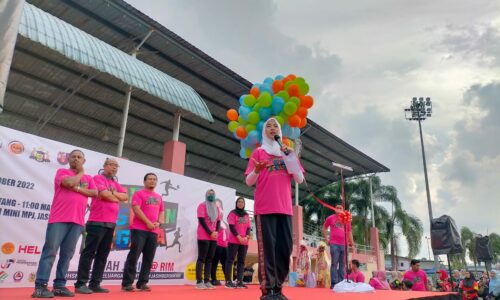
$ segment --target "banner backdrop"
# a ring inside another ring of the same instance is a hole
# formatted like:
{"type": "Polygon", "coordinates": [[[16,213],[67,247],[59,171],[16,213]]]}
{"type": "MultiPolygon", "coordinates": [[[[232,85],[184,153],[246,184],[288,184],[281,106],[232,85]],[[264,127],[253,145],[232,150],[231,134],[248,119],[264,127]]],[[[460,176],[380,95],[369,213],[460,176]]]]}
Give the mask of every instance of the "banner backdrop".
{"type": "MultiPolygon", "coordinates": [[[[54,191],[54,176],[58,168],[68,168],[68,153],[77,147],[0,126],[0,287],[14,287],[33,286],[38,263],[44,242],[46,228],[54,191]]],[[[204,201],[206,191],[211,188],[216,191],[216,197],[221,199],[226,213],[234,208],[235,190],[118,158],[120,166],[117,176],[122,186],[128,189],[129,202],[121,204],[112,250],[109,256],[104,276],[104,284],[121,284],[123,266],[128,253],[129,235],[130,203],[133,193],[143,187],[143,175],[151,171],[158,175],[158,185],[155,191],[161,195],[164,201],[166,226],[159,236],[159,244],[152,268],[150,284],[180,284],[193,283],[195,279],[195,263],[197,255],[196,231],[197,225],[196,211],[198,204],[204,201]]],[[[86,158],[85,173],[93,176],[101,169],[107,155],[82,148],[86,158]]],[[[72,285],[75,278],[82,244],[80,239],[68,273],[68,285],[72,285]]],[[[50,281],[54,278],[56,264],[54,264],[50,281]]],[[[219,265],[218,277],[223,278],[219,265]]],[[[137,268],[140,268],[141,258],[137,268]]]]}

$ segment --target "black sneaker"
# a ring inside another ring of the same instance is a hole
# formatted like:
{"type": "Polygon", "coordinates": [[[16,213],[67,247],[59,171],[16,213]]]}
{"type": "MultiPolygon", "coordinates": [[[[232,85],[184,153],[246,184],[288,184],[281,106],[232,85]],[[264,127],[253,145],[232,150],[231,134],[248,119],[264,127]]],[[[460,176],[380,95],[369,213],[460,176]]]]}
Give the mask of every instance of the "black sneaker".
{"type": "Polygon", "coordinates": [[[75,293],[71,292],[68,288],[64,287],[55,287],[54,286],[53,291],[54,296],[61,297],[74,297],[75,295],[75,293]]]}
{"type": "Polygon", "coordinates": [[[85,285],[81,285],[83,286],[75,287],[75,293],[82,294],[92,294],[93,292],[90,288],[85,285]]]}
{"type": "Polygon", "coordinates": [[[53,298],[54,296],[54,294],[47,288],[47,284],[43,284],[39,286],[36,286],[34,291],[31,296],[33,298],[53,298]]]}
{"type": "Polygon", "coordinates": [[[236,284],[236,288],[241,289],[248,289],[247,284],[246,286],[243,282],[239,282],[236,284]]]}
{"type": "Polygon", "coordinates": [[[146,284],[141,284],[143,285],[137,285],[136,287],[138,291],[147,292],[151,292],[151,288],[146,284]]]}
{"type": "Polygon", "coordinates": [[[221,282],[218,280],[212,280],[211,282],[213,286],[221,286],[221,282]]]}
{"type": "Polygon", "coordinates": [[[125,292],[134,292],[135,290],[133,286],[131,285],[125,285],[127,286],[122,286],[121,290],[125,292]]]}
{"type": "Polygon", "coordinates": [[[104,288],[99,285],[95,286],[89,286],[90,289],[95,293],[108,293],[110,292],[109,289],[104,288]]]}
{"type": "Polygon", "coordinates": [[[275,294],[273,290],[271,290],[266,294],[261,295],[260,300],[280,300],[279,296],[276,294],[275,294]]]}
{"type": "Polygon", "coordinates": [[[277,298],[277,299],[282,300],[289,300],[283,293],[281,289],[277,289],[275,292],[275,294],[277,298]]]}
{"type": "Polygon", "coordinates": [[[227,281],[225,284],[225,288],[233,289],[237,287],[236,286],[232,281],[227,281]]]}

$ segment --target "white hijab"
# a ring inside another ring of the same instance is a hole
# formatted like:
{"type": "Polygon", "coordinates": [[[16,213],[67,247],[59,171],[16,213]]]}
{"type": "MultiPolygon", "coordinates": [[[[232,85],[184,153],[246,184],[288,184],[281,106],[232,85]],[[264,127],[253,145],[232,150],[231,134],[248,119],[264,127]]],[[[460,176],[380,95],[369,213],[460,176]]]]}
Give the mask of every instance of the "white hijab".
{"type": "Polygon", "coordinates": [[[278,143],[275,140],[268,137],[265,132],[267,123],[271,120],[274,120],[278,126],[279,130],[280,141],[282,138],[282,134],[281,127],[278,121],[274,118],[269,118],[264,124],[262,130],[262,143],[261,148],[270,155],[281,157],[282,156],[280,147],[278,143]]]}

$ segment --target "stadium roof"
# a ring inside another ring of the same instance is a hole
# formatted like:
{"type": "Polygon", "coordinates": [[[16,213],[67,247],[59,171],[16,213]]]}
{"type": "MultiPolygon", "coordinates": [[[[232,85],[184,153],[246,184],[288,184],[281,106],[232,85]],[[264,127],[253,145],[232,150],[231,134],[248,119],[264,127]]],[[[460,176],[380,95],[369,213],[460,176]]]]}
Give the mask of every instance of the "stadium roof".
{"type": "MultiPolygon", "coordinates": [[[[155,30],[143,45],[137,59],[192,87],[204,100],[214,119],[212,124],[204,123],[192,114],[183,115],[180,131],[180,141],[187,143],[187,154],[185,175],[235,188],[239,194],[252,198],[252,189],[245,185],[243,175],[247,162],[239,157],[240,144],[227,129],[226,110],[239,106],[238,97],[247,92],[252,84],[240,76],[125,2],[120,0],[95,1],[75,0],[28,0],[34,5],[110,45],[128,53],[137,46],[150,31],[155,30]]],[[[19,34],[7,87],[4,113],[0,115],[0,124],[53,139],[113,155],[116,151],[127,84],[115,77],[98,72],[93,67],[75,61],[50,48],[19,34]]],[[[156,167],[160,167],[164,142],[172,138],[173,121],[176,107],[142,90],[133,90],[123,156],[135,161],[156,167]]],[[[307,172],[306,177],[312,189],[316,190],[338,179],[331,165],[332,161],[351,166],[354,171],[346,173],[347,177],[390,170],[386,167],[308,119],[308,126],[301,137],[303,143],[302,162],[307,172]]],[[[307,194],[302,185],[300,189],[301,197],[307,194]]]]}

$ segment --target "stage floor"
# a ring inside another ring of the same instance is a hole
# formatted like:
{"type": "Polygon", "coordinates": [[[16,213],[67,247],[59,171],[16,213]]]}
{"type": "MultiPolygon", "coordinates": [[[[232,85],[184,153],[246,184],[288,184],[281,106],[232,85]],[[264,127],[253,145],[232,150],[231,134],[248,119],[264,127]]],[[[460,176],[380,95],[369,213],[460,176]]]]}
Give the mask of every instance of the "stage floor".
{"type": "MultiPolygon", "coordinates": [[[[240,289],[226,289],[220,286],[213,290],[197,290],[192,286],[151,286],[153,290],[150,292],[121,292],[119,286],[104,286],[112,291],[108,294],[99,294],[85,295],[77,294],[73,299],[102,300],[137,300],[143,297],[144,300],[218,300],[232,299],[243,300],[249,299],[256,300],[260,298],[260,291],[256,285],[249,286],[248,290],[240,289]]],[[[425,299],[454,299],[449,295],[441,293],[421,292],[385,291],[376,291],[375,293],[361,294],[342,294],[334,293],[330,290],[317,288],[292,288],[286,287],[284,290],[286,296],[291,300],[320,300],[324,299],[353,300],[382,300],[425,299]]],[[[32,288],[0,288],[0,299],[10,300],[27,299],[31,299],[32,288]]]]}

